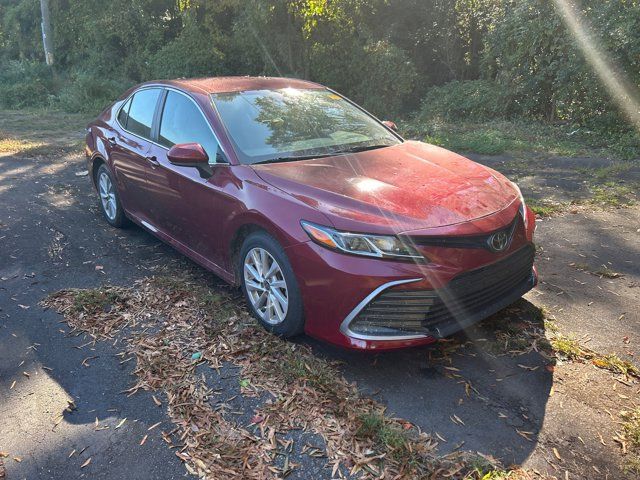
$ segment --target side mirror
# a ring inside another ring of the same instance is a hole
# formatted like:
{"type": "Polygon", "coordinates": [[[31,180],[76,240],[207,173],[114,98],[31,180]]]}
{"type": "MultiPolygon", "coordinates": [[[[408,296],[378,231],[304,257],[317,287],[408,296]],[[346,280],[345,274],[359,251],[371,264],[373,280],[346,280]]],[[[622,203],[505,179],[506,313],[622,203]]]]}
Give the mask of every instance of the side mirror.
{"type": "Polygon", "coordinates": [[[197,143],[184,143],[182,144],[176,144],[168,151],[167,156],[168,159],[172,164],[180,166],[199,167],[204,167],[208,166],[209,158],[203,147],[197,143]]]}
{"type": "Polygon", "coordinates": [[[393,121],[386,120],[381,122],[384,125],[388,128],[396,132],[398,131],[398,127],[397,126],[393,121]]]}

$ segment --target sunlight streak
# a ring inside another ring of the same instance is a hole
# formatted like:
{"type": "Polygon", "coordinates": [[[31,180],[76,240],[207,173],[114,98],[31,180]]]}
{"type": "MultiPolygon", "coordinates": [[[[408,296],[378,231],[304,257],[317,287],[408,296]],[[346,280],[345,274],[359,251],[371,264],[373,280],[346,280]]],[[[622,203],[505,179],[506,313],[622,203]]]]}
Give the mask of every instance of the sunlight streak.
{"type": "Polygon", "coordinates": [[[640,131],[640,105],[638,101],[640,95],[637,87],[627,80],[624,72],[615,65],[612,61],[607,59],[607,53],[597,45],[593,34],[586,21],[575,7],[567,0],[553,0],[561,16],[587,61],[608,91],[614,101],[636,128],[640,131]]]}

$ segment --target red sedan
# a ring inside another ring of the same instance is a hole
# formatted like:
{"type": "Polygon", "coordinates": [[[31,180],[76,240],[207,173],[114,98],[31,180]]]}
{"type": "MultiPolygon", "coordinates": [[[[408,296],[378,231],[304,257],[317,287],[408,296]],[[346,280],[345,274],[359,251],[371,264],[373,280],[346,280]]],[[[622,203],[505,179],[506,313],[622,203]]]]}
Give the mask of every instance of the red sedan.
{"type": "Polygon", "coordinates": [[[516,185],[497,172],[442,148],[401,138],[391,122],[382,122],[334,91],[312,82],[281,78],[232,77],[148,82],[129,90],[89,125],[86,139],[89,170],[106,221],[119,228],[131,220],[232,284],[240,284],[252,313],[266,329],[286,337],[304,333],[345,347],[380,350],[425,344],[458,331],[510,305],[536,284],[533,238],[535,220],[516,185]]]}

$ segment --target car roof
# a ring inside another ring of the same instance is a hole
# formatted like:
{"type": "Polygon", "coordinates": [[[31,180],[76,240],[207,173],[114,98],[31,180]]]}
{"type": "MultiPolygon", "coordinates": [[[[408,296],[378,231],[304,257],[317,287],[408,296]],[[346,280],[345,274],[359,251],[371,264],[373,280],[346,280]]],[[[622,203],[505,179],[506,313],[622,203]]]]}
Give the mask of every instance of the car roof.
{"type": "Polygon", "coordinates": [[[278,77],[228,76],[226,77],[216,77],[185,79],[161,80],[146,82],[142,85],[159,85],[157,84],[172,86],[195,93],[219,93],[234,92],[256,90],[272,90],[286,88],[317,89],[324,88],[322,85],[309,81],[291,78],[278,77]]]}

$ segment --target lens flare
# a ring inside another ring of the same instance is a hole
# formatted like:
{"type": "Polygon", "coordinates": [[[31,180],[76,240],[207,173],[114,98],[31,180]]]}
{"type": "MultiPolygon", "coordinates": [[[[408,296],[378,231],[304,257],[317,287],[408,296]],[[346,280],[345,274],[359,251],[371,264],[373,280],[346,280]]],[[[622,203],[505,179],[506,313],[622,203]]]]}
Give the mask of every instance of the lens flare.
{"type": "Polygon", "coordinates": [[[607,58],[606,52],[597,45],[596,38],[588,24],[576,7],[566,0],[553,0],[557,10],[576,42],[588,63],[597,75],[619,108],[627,117],[634,127],[640,131],[640,105],[637,101],[640,97],[638,90],[626,77],[625,73],[607,58]]]}

